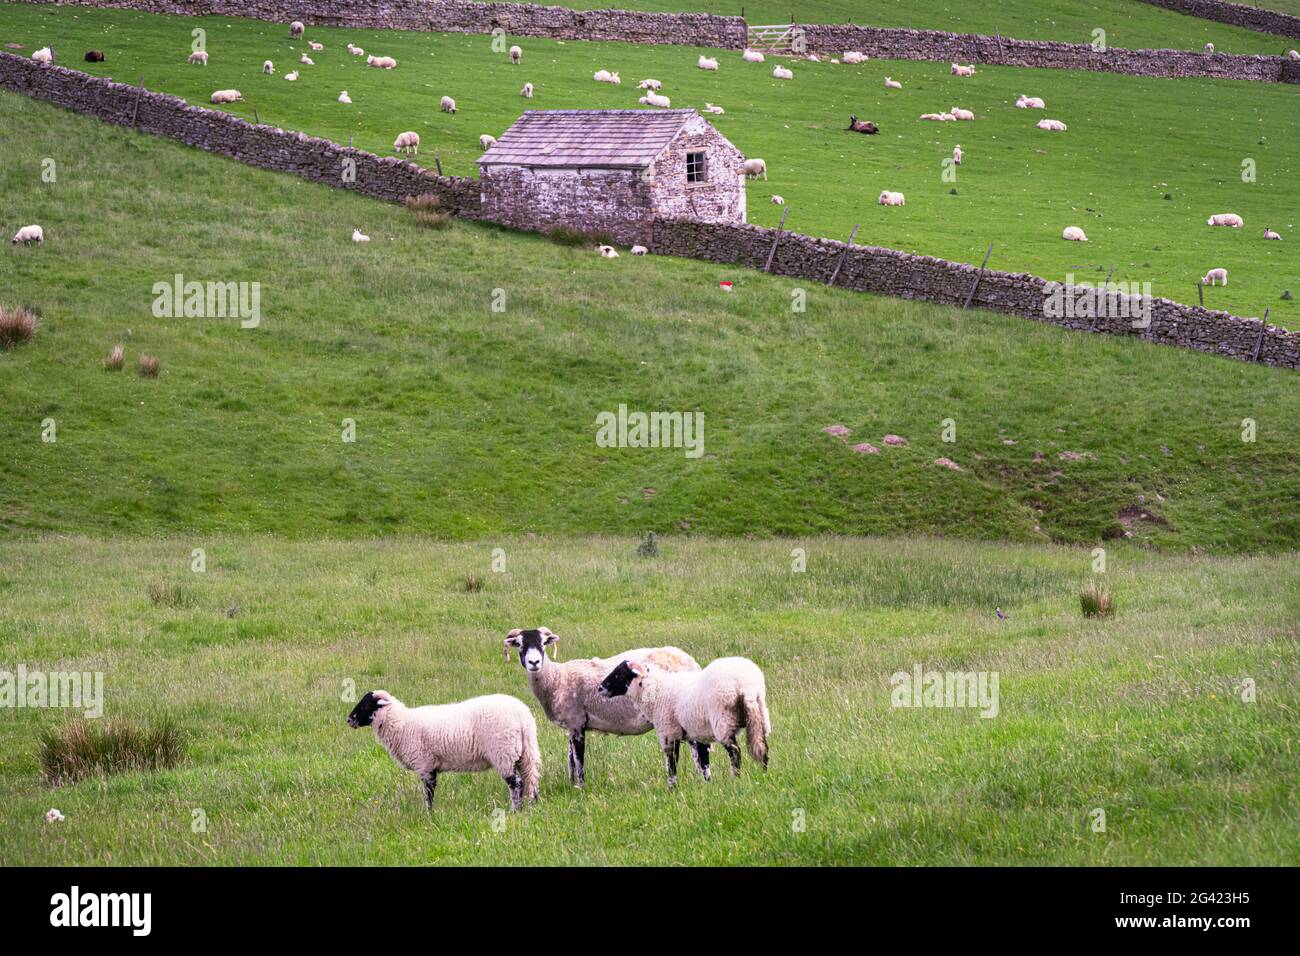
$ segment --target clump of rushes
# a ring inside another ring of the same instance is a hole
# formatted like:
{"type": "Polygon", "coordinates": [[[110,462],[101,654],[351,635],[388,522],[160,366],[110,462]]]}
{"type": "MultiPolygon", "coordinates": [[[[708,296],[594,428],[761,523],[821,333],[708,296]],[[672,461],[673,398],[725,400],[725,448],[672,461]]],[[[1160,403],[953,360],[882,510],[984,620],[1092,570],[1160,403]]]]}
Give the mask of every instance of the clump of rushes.
{"type": "Polygon", "coordinates": [[[150,601],[155,606],[179,609],[193,608],[199,603],[196,595],[186,587],[178,584],[167,582],[154,582],[149,585],[147,591],[150,601]]]}
{"type": "Polygon", "coordinates": [[[440,229],[445,228],[450,224],[451,216],[447,211],[442,210],[440,198],[431,194],[424,194],[417,196],[408,196],[405,201],[406,207],[417,224],[425,228],[440,229]]]}
{"type": "Polygon", "coordinates": [[[606,233],[600,232],[591,232],[569,227],[557,227],[545,233],[551,240],[562,245],[580,247],[599,245],[614,245],[614,239],[606,233]]]}
{"type": "Polygon", "coordinates": [[[43,774],[52,786],[67,784],[95,775],[163,769],[176,765],[183,756],[183,741],[179,731],[167,718],[152,725],[119,718],[102,721],[77,718],[60,727],[46,728],[39,736],[38,755],[43,774]]]}
{"type": "Polygon", "coordinates": [[[463,583],[464,591],[468,593],[476,593],[482,591],[484,584],[483,580],[477,573],[466,573],[463,583]]]}
{"type": "Polygon", "coordinates": [[[123,345],[119,344],[114,346],[104,360],[104,369],[111,371],[120,371],[124,366],[125,351],[123,345]]]}
{"type": "Polygon", "coordinates": [[[0,305],[0,349],[8,350],[30,341],[34,334],[37,322],[36,314],[25,307],[0,305]]]}
{"type": "Polygon", "coordinates": [[[158,358],[154,356],[142,353],[139,358],[138,363],[138,372],[140,376],[150,378],[155,378],[159,375],[160,362],[158,358]]]}
{"type": "Polygon", "coordinates": [[[659,556],[659,549],[656,534],[651,530],[640,543],[637,548],[637,555],[644,558],[653,558],[659,556]]]}
{"type": "Polygon", "coordinates": [[[1098,588],[1095,583],[1090,582],[1081,590],[1080,599],[1082,612],[1085,617],[1102,617],[1109,616],[1113,611],[1112,597],[1109,591],[1098,588]]]}

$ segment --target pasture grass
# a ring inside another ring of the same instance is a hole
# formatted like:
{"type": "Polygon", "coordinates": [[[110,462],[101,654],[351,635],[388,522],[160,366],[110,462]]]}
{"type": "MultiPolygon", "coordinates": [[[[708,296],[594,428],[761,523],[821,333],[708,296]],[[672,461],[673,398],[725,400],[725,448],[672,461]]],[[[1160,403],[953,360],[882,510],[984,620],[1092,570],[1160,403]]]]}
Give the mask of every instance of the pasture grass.
{"type": "Polygon", "coordinates": [[[167,720],[152,725],[124,718],[116,718],[103,721],[75,717],[63,725],[47,726],[39,736],[38,759],[46,782],[54,788],[96,776],[136,772],[152,772],[173,767],[183,758],[184,746],[180,732],[167,720]]]}

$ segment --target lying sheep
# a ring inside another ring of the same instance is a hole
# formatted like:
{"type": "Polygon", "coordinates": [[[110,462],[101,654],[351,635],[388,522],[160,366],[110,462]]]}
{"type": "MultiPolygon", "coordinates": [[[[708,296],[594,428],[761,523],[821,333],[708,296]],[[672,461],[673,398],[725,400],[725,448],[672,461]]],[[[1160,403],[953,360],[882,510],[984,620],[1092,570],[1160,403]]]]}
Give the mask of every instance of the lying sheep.
{"type": "Polygon", "coordinates": [[[958,121],[974,121],[975,115],[972,111],[953,106],[950,111],[951,115],[958,121]]]}
{"type": "Polygon", "coordinates": [[[440,101],[440,110],[445,113],[454,114],[458,111],[455,100],[451,96],[443,95],[440,101]]]}
{"type": "Polygon", "coordinates": [[[1235,228],[1241,228],[1244,224],[1242,217],[1237,214],[1230,213],[1226,214],[1216,214],[1211,216],[1207,221],[1207,225],[1212,226],[1225,226],[1235,228]]]}
{"type": "Polygon", "coordinates": [[[533,83],[529,82],[524,84],[520,91],[520,95],[526,98],[533,98],[534,88],[533,83]]]}
{"type": "Polygon", "coordinates": [[[668,785],[675,788],[679,744],[684,740],[692,747],[697,768],[704,779],[709,780],[709,744],[719,742],[730,757],[733,776],[740,772],[741,753],[735,737],[743,727],[750,755],[767,770],[769,755],[768,746],[771,724],[766,702],[765,676],[756,664],[743,657],[718,658],[698,672],[666,672],[648,661],[629,655],[600,683],[599,694],[610,699],[630,698],[654,728],[665,757],[668,785]]]}
{"type": "Polygon", "coordinates": [[[621,80],[618,73],[601,69],[593,74],[593,79],[598,82],[610,83],[616,85],[621,85],[621,80]]]}
{"type": "Polygon", "coordinates": [[[352,237],[352,241],[356,243],[365,243],[370,241],[370,236],[363,234],[359,229],[355,228],[352,237]]]}
{"type": "Polygon", "coordinates": [[[522,49],[518,45],[514,45],[509,48],[508,54],[511,64],[517,65],[521,62],[522,54],[522,49]]]}
{"type": "Polygon", "coordinates": [[[713,104],[706,101],[705,108],[706,113],[722,115],[725,114],[725,110],[721,107],[713,104]]]}
{"type": "Polygon", "coordinates": [[[352,102],[351,98],[346,90],[340,92],[340,94],[338,98],[338,102],[345,104],[351,104],[352,102]]]}
{"type": "Polygon", "coordinates": [[[671,103],[670,98],[653,92],[649,92],[644,96],[640,97],[638,101],[641,105],[647,105],[662,108],[671,108],[671,103]]]}
{"type": "Polygon", "coordinates": [[[53,62],[53,52],[49,46],[37,50],[32,54],[31,59],[36,62],[44,64],[49,64],[53,62]]]}
{"type": "Polygon", "coordinates": [[[742,52],[742,60],[748,62],[765,62],[765,55],[760,52],[746,48],[742,52]]]}
{"type": "Polygon", "coordinates": [[[787,68],[778,65],[773,68],[772,74],[773,78],[789,80],[793,78],[793,72],[787,68]]]}
{"type": "Polygon", "coordinates": [[[644,245],[633,245],[630,250],[630,253],[635,256],[642,256],[647,255],[649,250],[644,245]]]}
{"type": "Polygon", "coordinates": [[[860,51],[845,51],[841,57],[843,64],[855,65],[866,61],[868,57],[860,51]]]}
{"type": "Polygon", "coordinates": [[[702,70],[711,71],[718,71],[719,67],[718,62],[715,58],[710,58],[700,54],[697,60],[697,67],[702,70]]]}
{"type": "Polygon", "coordinates": [[[1294,49],[1289,50],[1287,55],[1289,59],[1294,60],[1300,61],[1300,51],[1294,49]]]}
{"type": "Polygon", "coordinates": [[[975,72],[973,64],[963,66],[952,62],[950,73],[955,76],[966,77],[973,76],[975,72]]]}
{"type": "Polygon", "coordinates": [[[1228,283],[1228,274],[1226,268],[1215,268],[1208,271],[1206,275],[1201,278],[1201,284],[1206,285],[1214,286],[1220,283],[1226,287],[1228,283]]]}
{"type": "Polygon", "coordinates": [[[616,258],[620,255],[614,247],[607,245],[599,245],[595,248],[601,256],[607,258],[616,258]]]}
{"type": "Polygon", "coordinates": [[[1024,109],[1028,108],[1045,109],[1045,101],[1037,97],[1028,97],[1021,93],[1016,102],[1016,107],[1024,109]]]}
{"type": "Polygon", "coordinates": [[[295,20],[289,26],[289,36],[294,39],[301,38],[305,30],[305,26],[303,22],[295,20]]]}
{"type": "Polygon", "coordinates": [[[197,64],[206,66],[208,62],[208,55],[206,51],[199,50],[191,53],[187,59],[187,62],[192,65],[197,64]]]}
{"type": "Polygon", "coordinates": [[[1282,237],[1278,233],[1273,231],[1269,228],[1264,229],[1264,240],[1281,240],[1282,237]]]}
{"type": "Polygon", "coordinates": [[[905,205],[905,197],[903,193],[885,190],[880,193],[878,201],[881,206],[901,206],[905,205]]]}
{"type": "Polygon", "coordinates": [[[902,84],[899,82],[894,80],[890,77],[886,76],[884,79],[884,87],[888,89],[902,89],[902,84]]]}
{"type": "Polygon", "coordinates": [[[369,691],[348,715],[347,724],[354,728],[373,726],[376,737],[400,766],[416,773],[422,783],[426,807],[431,808],[439,772],[476,772],[493,769],[502,777],[509,789],[512,811],[521,810],[524,801],[537,802],[542,767],[535,720],[527,705],[512,696],[496,694],[477,697],[457,703],[409,708],[384,690],[369,691]]]}
{"type": "Polygon", "coordinates": [[[242,93],[235,89],[215,91],[211,96],[211,103],[218,104],[232,103],[242,100],[242,93]]]}
{"type": "Polygon", "coordinates": [[[395,152],[405,152],[409,155],[417,155],[420,142],[420,137],[418,133],[414,131],[404,131],[398,135],[394,142],[393,146],[395,152]]]}
{"type": "Polygon", "coordinates": [[[920,120],[929,121],[944,121],[949,114],[935,113],[925,113],[920,116],[920,120]]]}
{"type": "Polygon", "coordinates": [[[784,205],[785,203],[784,197],[778,194],[772,194],[770,202],[775,205],[784,205]]]}
{"type": "Polygon", "coordinates": [[[479,138],[480,148],[485,151],[489,150],[492,146],[496,144],[496,138],[488,134],[481,134],[479,138]]]}
{"type": "Polygon", "coordinates": [[[365,51],[361,48],[356,46],[350,42],[346,44],[346,48],[349,53],[353,55],[364,55],[365,51]]]}
{"type": "Polygon", "coordinates": [[[561,663],[547,659],[545,648],[558,646],[558,637],[545,627],[534,629],[513,629],[504,640],[504,653],[508,661],[510,649],[516,649],[521,664],[527,674],[530,687],[549,719],[569,734],[569,772],[571,783],[581,788],[585,782],[585,735],[588,730],[617,735],[640,735],[651,729],[651,724],[640,715],[634,702],[627,700],[608,700],[598,693],[600,682],[619,661],[628,658],[653,662],[664,672],[699,671],[698,664],[687,654],[676,647],[642,648],[608,659],[577,659],[561,663]]]}
{"type": "Polygon", "coordinates": [[[1064,122],[1053,119],[1042,119],[1036,124],[1037,128],[1049,131],[1066,131],[1068,128],[1064,122]]]}
{"type": "Polygon", "coordinates": [[[102,51],[93,49],[86,52],[83,59],[87,62],[104,62],[105,56],[102,51]]]}
{"type": "Polygon", "coordinates": [[[44,238],[43,229],[40,225],[32,224],[19,229],[11,241],[11,245],[21,243],[25,245],[29,245],[33,242],[39,245],[43,245],[44,238]]]}
{"type": "Polygon", "coordinates": [[[767,167],[765,161],[760,158],[745,160],[742,170],[746,178],[756,178],[761,175],[764,180],[767,181],[767,167]]]}
{"type": "Polygon", "coordinates": [[[1084,242],[1088,241],[1085,233],[1080,227],[1074,226],[1068,226],[1063,231],[1062,238],[1066,240],[1084,242]]]}
{"type": "Polygon", "coordinates": [[[299,73],[296,69],[284,75],[283,79],[290,82],[296,82],[299,78],[299,73]]]}
{"type": "Polygon", "coordinates": [[[959,165],[962,163],[963,151],[958,143],[954,148],[952,154],[952,158],[955,165],[959,165]]]}
{"type": "Polygon", "coordinates": [[[1213,54],[1215,51],[1215,45],[1211,42],[1207,42],[1204,46],[1204,52],[1207,54],[1213,54]]]}
{"type": "Polygon", "coordinates": [[[274,65],[272,60],[265,60],[262,67],[262,72],[267,75],[274,75],[274,65]]]}
{"type": "Polygon", "coordinates": [[[644,79],[639,83],[639,88],[657,91],[661,89],[662,83],[655,79],[644,79]]]}
{"type": "Polygon", "coordinates": [[[313,60],[305,53],[300,56],[300,64],[305,65],[315,65],[313,60]]]}
{"type": "Polygon", "coordinates": [[[806,57],[807,60],[811,62],[820,62],[820,58],[814,53],[809,53],[806,57]]]}
{"type": "Polygon", "coordinates": [[[309,48],[313,51],[322,51],[324,48],[324,44],[314,41],[308,41],[309,48]]]}
{"type": "Polygon", "coordinates": [[[394,58],[386,56],[372,56],[367,56],[367,64],[372,67],[384,69],[393,69],[397,64],[394,58]]]}

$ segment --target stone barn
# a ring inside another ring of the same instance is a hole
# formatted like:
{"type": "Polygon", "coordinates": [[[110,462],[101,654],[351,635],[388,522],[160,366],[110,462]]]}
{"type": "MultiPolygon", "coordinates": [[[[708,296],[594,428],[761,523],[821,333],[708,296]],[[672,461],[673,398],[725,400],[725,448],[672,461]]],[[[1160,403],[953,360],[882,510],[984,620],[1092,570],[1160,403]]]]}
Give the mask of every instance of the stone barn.
{"type": "Polygon", "coordinates": [[[656,217],[687,217],[710,223],[744,224],[747,215],[743,158],[741,152],[693,109],[526,111],[479,160],[482,218],[516,228],[547,231],[560,227],[607,234],[622,244],[649,243],[651,221],[656,217]]]}

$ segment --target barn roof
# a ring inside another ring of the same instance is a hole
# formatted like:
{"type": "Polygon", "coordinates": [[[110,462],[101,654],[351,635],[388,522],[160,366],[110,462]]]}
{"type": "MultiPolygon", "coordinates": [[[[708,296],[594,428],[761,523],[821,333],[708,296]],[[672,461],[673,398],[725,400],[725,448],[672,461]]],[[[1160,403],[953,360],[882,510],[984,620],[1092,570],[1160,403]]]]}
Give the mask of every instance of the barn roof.
{"type": "Polygon", "coordinates": [[[649,166],[696,114],[695,109],[630,109],[626,110],[534,110],[525,112],[477,162],[481,165],[517,165],[528,166],[640,168],[649,166]]]}

